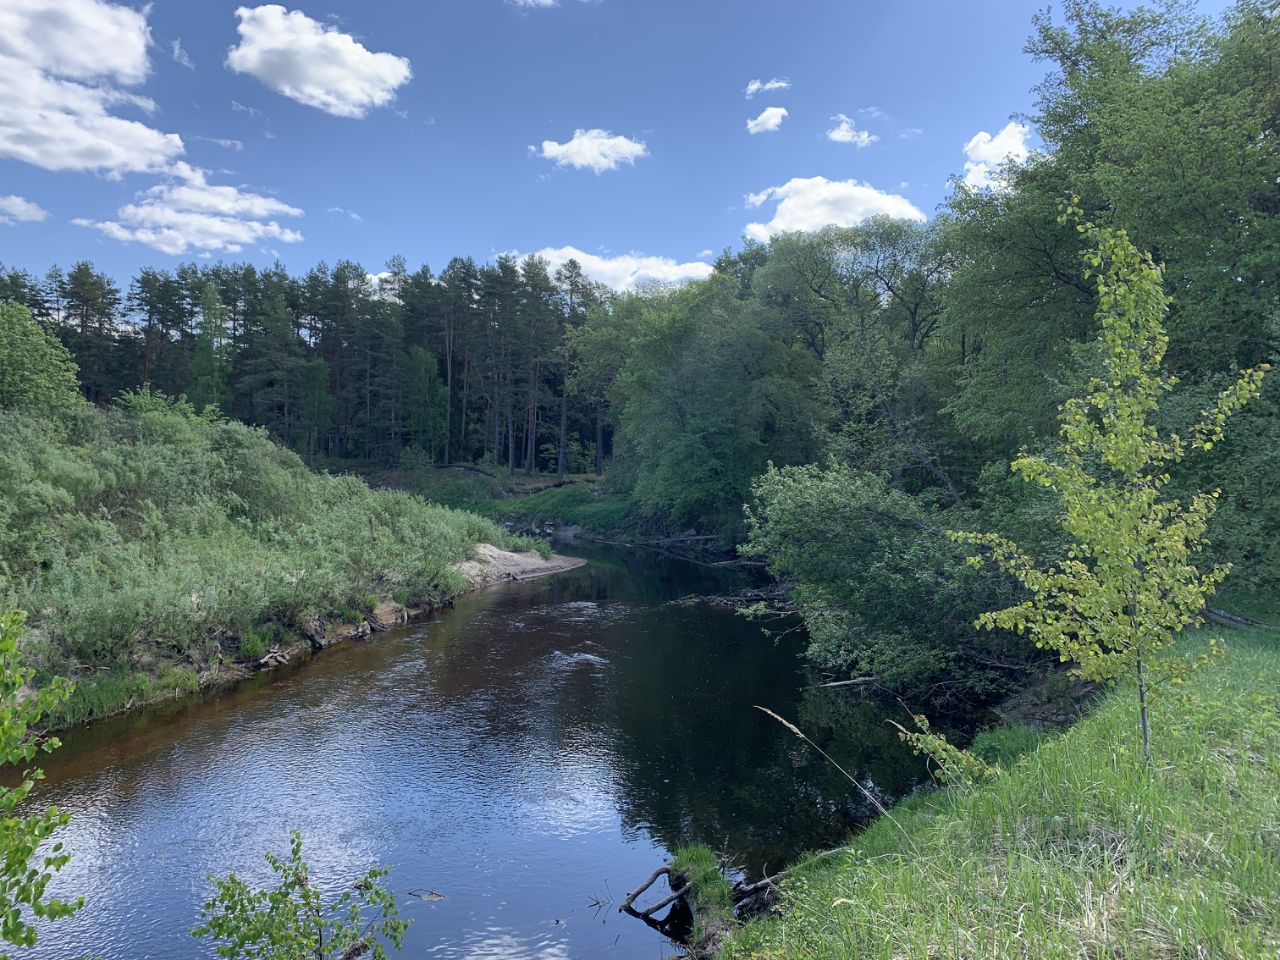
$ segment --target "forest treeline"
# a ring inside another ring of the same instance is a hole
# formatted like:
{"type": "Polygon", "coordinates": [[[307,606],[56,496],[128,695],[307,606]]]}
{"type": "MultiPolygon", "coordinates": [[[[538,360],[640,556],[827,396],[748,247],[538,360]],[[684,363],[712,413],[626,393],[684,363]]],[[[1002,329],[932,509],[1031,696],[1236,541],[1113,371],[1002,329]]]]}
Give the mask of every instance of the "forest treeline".
{"type": "MultiPolygon", "coordinates": [[[[987,696],[1005,689],[1034,656],[1015,636],[976,633],[972,620],[1013,596],[1010,582],[969,569],[943,529],[1001,529],[1030,547],[1053,547],[1053,505],[1008,471],[1017,451],[1049,452],[1056,441],[1058,408],[1099,373],[1095,290],[1083,275],[1084,238],[1059,216],[1063,197],[1075,197],[1089,221],[1122,227],[1163,265],[1172,297],[1167,362],[1181,385],[1161,406],[1162,428],[1191,423],[1238,371],[1275,358],[1280,341],[1280,21],[1271,2],[1243,0],[1218,24],[1199,21],[1174,4],[1126,13],[1078,0],[1036,19],[1028,50],[1049,68],[1028,121],[1044,146],[1027,163],[1005,169],[992,189],[956,185],[945,207],[926,225],[884,219],[773,238],[721,255],[710,278],[677,288],[606,291],[571,262],[553,274],[542,259],[452,260],[439,275],[396,259],[376,278],[352,262],[305,273],[222,264],[141,271],[123,290],[86,262],[41,278],[13,269],[0,277],[0,297],[24,303],[74,354],[85,394],[97,403],[143,384],[254,424],[313,462],[359,461],[380,468],[476,462],[512,470],[599,471],[635,517],[673,532],[693,528],[737,543],[794,586],[819,664],[837,674],[870,672],[900,689],[934,695],[987,696]]],[[[1214,458],[1190,457],[1179,465],[1173,491],[1224,490],[1210,538],[1237,594],[1280,586],[1280,396],[1275,379],[1237,420],[1214,458]]]]}
{"type": "Polygon", "coordinates": [[[318,265],[302,276],[291,276],[280,264],[261,270],[249,264],[180,265],[174,270],[142,269],[125,289],[85,260],[38,278],[22,270],[7,270],[0,281],[0,298],[22,303],[74,353],[86,398],[101,403],[144,384],[169,396],[186,395],[199,410],[212,403],[224,414],[264,428],[277,440],[308,457],[396,467],[407,453],[414,464],[489,462],[525,469],[567,469],[571,451],[579,469],[596,444],[603,408],[566,390],[569,369],[565,338],[608,293],[571,261],[552,275],[545,259],[503,257],[488,265],[457,257],[437,276],[427,265],[409,273],[403,258],[394,258],[377,277],[351,261],[318,265]]]}

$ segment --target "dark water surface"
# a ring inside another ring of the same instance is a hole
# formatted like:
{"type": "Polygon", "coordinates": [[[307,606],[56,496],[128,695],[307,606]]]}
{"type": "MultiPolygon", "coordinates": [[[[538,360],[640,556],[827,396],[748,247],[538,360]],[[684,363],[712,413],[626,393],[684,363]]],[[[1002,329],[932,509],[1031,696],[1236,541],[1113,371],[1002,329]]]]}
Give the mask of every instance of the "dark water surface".
{"type": "Polygon", "coordinates": [[[676,952],[643,924],[616,913],[616,902],[682,842],[707,842],[751,874],[775,869],[804,849],[834,844],[869,813],[857,792],[786,730],[751,708],[760,703],[799,723],[857,776],[892,798],[910,791],[924,772],[896,740],[881,711],[846,690],[814,689],[800,662],[798,633],[775,642],[730,610],[670,603],[683,595],[734,588],[704,568],[614,551],[592,555],[589,566],[541,581],[499,587],[460,599],[455,609],[425,623],[342,646],[291,672],[257,678],[232,692],[75,731],[45,764],[48,777],[33,796],[62,806],[74,818],[62,837],[74,856],[53,891],[88,896],[79,916],[42,927],[38,947],[24,956],[62,960],[87,953],[113,960],[213,956],[212,946],[189,938],[212,874],[235,870],[253,883],[268,879],[263,850],[286,851],[289,827],[301,829],[314,880],[332,892],[374,865],[386,864],[411,926],[402,956],[428,958],[655,958],[676,952]],[[433,904],[404,895],[420,887],[446,894],[433,904]]]}

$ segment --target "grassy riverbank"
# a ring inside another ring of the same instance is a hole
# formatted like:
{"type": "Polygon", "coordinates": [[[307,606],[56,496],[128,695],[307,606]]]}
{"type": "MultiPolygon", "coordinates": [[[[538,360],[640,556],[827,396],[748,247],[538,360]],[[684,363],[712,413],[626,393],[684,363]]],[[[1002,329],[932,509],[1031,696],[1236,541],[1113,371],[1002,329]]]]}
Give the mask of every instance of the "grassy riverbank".
{"type": "Polygon", "coordinates": [[[980,787],[944,790],[906,802],[852,841],[844,855],[820,860],[787,883],[782,915],[747,925],[724,951],[727,958],[940,958],[1074,960],[1085,958],[1276,958],[1280,940],[1280,631],[1229,631],[1226,660],[1196,675],[1182,691],[1163,694],[1154,715],[1152,768],[1142,763],[1132,690],[1121,687],[1081,723],[1010,764],[999,781],[980,787]]]}
{"type": "Polygon", "coordinates": [[[513,474],[487,465],[404,469],[371,477],[373,484],[412,492],[441,505],[467,510],[500,522],[510,522],[519,527],[540,527],[546,524],[576,526],[593,535],[615,534],[634,524],[631,501],[625,496],[602,491],[600,477],[584,474],[560,478],[553,474],[513,474]]]}
{"type": "Polygon", "coordinates": [[[408,607],[428,605],[468,586],[457,565],[471,557],[478,543],[528,550],[532,542],[509,534],[485,518],[430,503],[409,493],[372,489],[359,478],[313,473],[296,454],[274,445],[261,430],[198,413],[189,405],[144,392],[127,395],[105,411],[77,402],[53,416],[46,410],[0,410],[0,476],[3,561],[0,565],[0,606],[28,611],[30,628],[25,653],[38,670],[37,681],[62,674],[76,680],[77,692],[54,722],[66,724],[109,714],[129,705],[180,694],[220,681],[322,623],[359,623],[385,601],[408,607]]]}

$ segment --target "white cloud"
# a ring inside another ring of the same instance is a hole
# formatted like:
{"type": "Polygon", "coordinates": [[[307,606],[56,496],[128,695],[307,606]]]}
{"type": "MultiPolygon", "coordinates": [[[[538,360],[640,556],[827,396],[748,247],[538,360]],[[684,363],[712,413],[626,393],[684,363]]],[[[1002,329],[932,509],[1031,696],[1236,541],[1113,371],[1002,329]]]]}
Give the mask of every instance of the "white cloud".
{"type": "Polygon", "coordinates": [[[706,259],[711,258],[716,255],[713,250],[709,248],[704,248],[698,255],[698,259],[706,259]]]}
{"type": "Polygon", "coordinates": [[[782,107],[767,107],[756,117],[748,120],[746,126],[749,133],[754,135],[763,132],[772,132],[778,130],[784,120],[788,115],[787,109],[782,107]]]}
{"type": "Polygon", "coordinates": [[[173,60],[182,66],[194,72],[195,66],[186,50],[182,47],[180,38],[171,41],[171,50],[173,60]]]}
{"type": "Polygon", "coordinates": [[[830,119],[837,121],[837,125],[826,132],[826,138],[832,142],[852,144],[861,149],[879,141],[880,137],[863,130],[856,129],[853,119],[843,114],[838,114],[830,119]]]}
{"type": "Polygon", "coordinates": [[[337,206],[326,208],[326,213],[345,216],[356,222],[362,222],[363,218],[355,211],[337,206]]]}
{"type": "Polygon", "coordinates": [[[558,6],[558,0],[507,0],[513,5],[524,8],[548,8],[558,6]]]}
{"type": "Polygon", "coordinates": [[[778,233],[793,231],[813,231],[828,225],[851,226],[874,216],[881,215],[923,222],[926,216],[904,197],[878,190],[870,185],[853,180],[832,181],[820,176],[811,178],[794,178],[786,183],[746,196],[747,207],[758,207],[770,200],[777,202],[773,218],[765,223],[749,223],[745,229],[746,234],[753,239],[763,241],[778,233]]]}
{"type": "Polygon", "coordinates": [[[140,191],[134,202],[118,208],[116,220],[99,222],[81,218],[72,221],[78,225],[95,228],[115,240],[142,243],[166,254],[181,255],[193,249],[203,254],[213,252],[238,253],[247,245],[269,240],[291,243],[302,241],[303,236],[295,230],[281,226],[273,217],[300,217],[303,212],[276,199],[243,190],[239,187],[208,184],[204,170],[179,162],[173,165],[171,181],[140,191]]]}
{"type": "Polygon", "coordinates": [[[221,147],[239,152],[244,150],[244,143],[238,139],[230,138],[218,138],[202,136],[193,136],[193,139],[211,143],[221,147]]]}
{"type": "Polygon", "coordinates": [[[964,145],[965,161],[963,182],[968,186],[975,189],[1001,186],[999,168],[1007,162],[1021,163],[1029,157],[1031,151],[1026,142],[1030,132],[1029,126],[1015,122],[1010,122],[994,136],[984,130],[976,134],[964,145]]]}
{"type": "Polygon", "coordinates": [[[184,149],[180,136],[163,133],[141,122],[114,115],[117,108],[130,107],[149,113],[155,110],[153,101],[122,88],[144,81],[149,71],[150,33],[144,12],[99,0],[5,0],[0,6],[0,155],[51,170],[96,171],[115,179],[128,172],[163,171],[184,149]]]}
{"type": "Polygon", "coordinates": [[[758,93],[789,89],[792,84],[787,78],[775,78],[765,81],[756,78],[749,82],[744,91],[746,99],[751,99],[758,93]]]}
{"type": "Polygon", "coordinates": [[[48,213],[38,204],[18,195],[0,196],[0,223],[11,224],[18,221],[37,222],[47,219],[48,213]]]}
{"type": "Polygon", "coordinates": [[[540,152],[531,146],[530,151],[552,161],[559,167],[569,166],[578,169],[590,169],[597,173],[615,169],[623,164],[634,164],[635,160],[649,155],[644,143],[597,128],[589,130],[577,129],[571,139],[564,143],[548,140],[543,141],[540,152]]]}
{"type": "Polygon", "coordinates": [[[411,78],[409,59],[388,53],[369,51],[350,35],[275,3],[252,8],[238,7],[240,42],[228,50],[226,65],[235,72],[249,74],[282,95],[340,117],[361,118],[373,107],[383,106],[393,100],[396,90],[411,78]]]}
{"type": "Polygon", "coordinates": [[[860,114],[872,117],[874,119],[883,119],[887,118],[887,114],[879,107],[875,105],[859,108],[857,112],[860,114]]]}
{"type": "Polygon", "coordinates": [[[633,253],[614,256],[604,256],[585,252],[573,246],[540,249],[536,255],[548,261],[552,273],[570,259],[577,260],[588,277],[615,289],[631,289],[639,284],[650,282],[677,284],[708,277],[714,270],[709,264],[699,262],[678,262],[671,258],[633,253]]]}
{"type": "Polygon", "coordinates": [[[0,54],[13,57],[42,72],[74,80],[109,79],[122,84],[135,84],[144,80],[149,72],[148,48],[152,40],[146,20],[146,12],[99,0],[5,0],[0,6],[0,54]]]}
{"type": "Polygon", "coordinates": [[[923,129],[914,127],[902,130],[898,135],[899,139],[912,139],[924,133],[923,129]]]}

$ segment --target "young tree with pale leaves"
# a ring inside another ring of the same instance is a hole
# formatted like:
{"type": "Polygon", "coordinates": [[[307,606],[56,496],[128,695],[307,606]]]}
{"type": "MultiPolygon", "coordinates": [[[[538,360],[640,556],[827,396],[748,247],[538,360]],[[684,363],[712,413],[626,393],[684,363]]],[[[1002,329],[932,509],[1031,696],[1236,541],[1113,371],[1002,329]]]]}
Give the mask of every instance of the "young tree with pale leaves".
{"type": "Polygon", "coordinates": [[[1198,492],[1187,503],[1164,496],[1172,469],[1194,451],[1209,451],[1222,439],[1228,418],[1259,394],[1267,364],[1243,371],[1185,436],[1161,434],[1152,423],[1160,400],[1177,382],[1162,366],[1168,341],[1163,322],[1169,306],[1161,269],[1121,231],[1085,222],[1076,198],[1062,209],[1061,222],[1072,222],[1090,241],[1085,275],[1096,284],[1105,372],[1082,396],[1066,402],[1060,420],[1062,441],[1054,456],[1024,454],[1012,463],[1014,473],[1053,492],[1061,509],[1060,522],[1070,541],[1064,557],[1040,563],[1001,535],[952,531],[952,539],[984,549],[970,561],[979,567],[987,556],[1024,586],[1031,596],[1014,606],[982,615],[979,627],[1014,630],[1077,664],[1076,673],[1085,679],[1110,683],[1127,674],[1135,679],[1144,756],[1150,757],[1149,703],[1152,690],[1164,683],[1177,684],[1206,657],[1159,656],[1185,628],[1197,622],[1206,602],[1230,571],[1224,563],[1202,570],[1196,565],[1220,491],[1198,492]]]}

